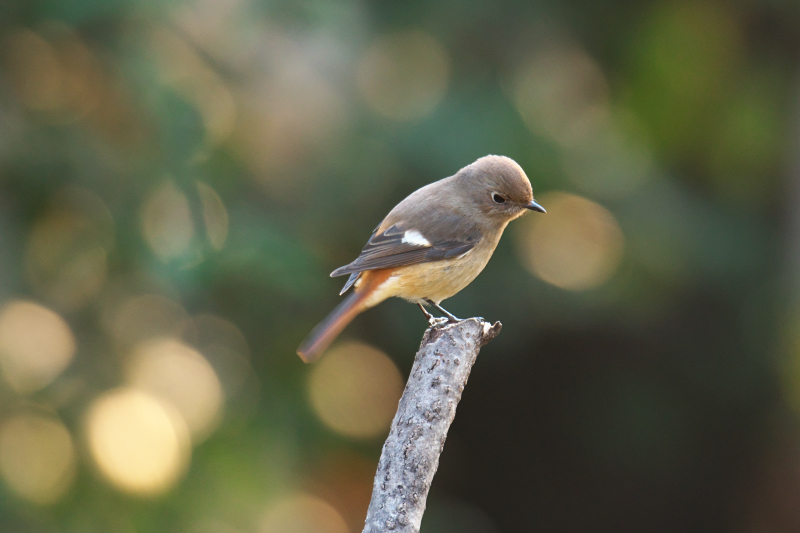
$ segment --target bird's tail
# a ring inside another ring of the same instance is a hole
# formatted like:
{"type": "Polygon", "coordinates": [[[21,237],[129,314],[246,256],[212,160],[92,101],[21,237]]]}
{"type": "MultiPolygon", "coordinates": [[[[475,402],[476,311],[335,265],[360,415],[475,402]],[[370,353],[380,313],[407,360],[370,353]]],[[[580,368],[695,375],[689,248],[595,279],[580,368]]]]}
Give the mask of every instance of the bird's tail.
{"type": "Polygon", "coordinates": [[[304,362],[311,363],[317,360],[342,331],[363,309],[361,303],[369,291],[351,292],[324,320],[317,325],[301,344],[296,352],[304,362]]]}

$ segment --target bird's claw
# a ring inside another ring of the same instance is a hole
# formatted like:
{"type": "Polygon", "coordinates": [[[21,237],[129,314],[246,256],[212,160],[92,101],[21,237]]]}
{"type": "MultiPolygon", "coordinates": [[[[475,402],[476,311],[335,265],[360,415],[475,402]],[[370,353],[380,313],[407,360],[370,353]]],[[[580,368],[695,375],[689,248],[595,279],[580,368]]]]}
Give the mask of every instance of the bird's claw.
{"type": "Polygon", "coordinates": [[[436,328],[444,326],[446,324],[451,322],[449,318],[443,317],[432,317],[428,319],[428,321],[431,328],[436,328]]]}

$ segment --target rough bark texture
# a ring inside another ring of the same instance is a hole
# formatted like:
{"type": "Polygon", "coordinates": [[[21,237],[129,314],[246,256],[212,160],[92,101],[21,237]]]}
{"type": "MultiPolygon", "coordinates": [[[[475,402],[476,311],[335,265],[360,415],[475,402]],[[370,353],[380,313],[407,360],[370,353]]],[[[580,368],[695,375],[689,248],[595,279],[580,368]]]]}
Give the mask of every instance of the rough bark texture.
{"type": "Polygon", "coordinates": [[[471,370],[481,347],[497,336],[502,326],[498,321],[492,326],[481,319],[471,318],[440,327],[428,329],[425,333],[380,458],[365,526],[363,533],[391,532],[396,533],[417,533],[425,510],[427,497],[447,434],[471,370]]]}

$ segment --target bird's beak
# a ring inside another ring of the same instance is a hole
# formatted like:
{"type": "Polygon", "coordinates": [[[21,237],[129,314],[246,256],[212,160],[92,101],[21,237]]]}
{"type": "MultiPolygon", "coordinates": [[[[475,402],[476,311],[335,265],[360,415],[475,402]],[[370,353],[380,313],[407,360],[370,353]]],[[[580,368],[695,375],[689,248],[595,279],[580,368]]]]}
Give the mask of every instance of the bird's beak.
{"type": "Polygon", "coordinates": [[[539,212],[544,213],[546,213],[546,211],[543,207],[533,200],[530,200],[532,201],[525,206],[528,209],[539,212]]]}

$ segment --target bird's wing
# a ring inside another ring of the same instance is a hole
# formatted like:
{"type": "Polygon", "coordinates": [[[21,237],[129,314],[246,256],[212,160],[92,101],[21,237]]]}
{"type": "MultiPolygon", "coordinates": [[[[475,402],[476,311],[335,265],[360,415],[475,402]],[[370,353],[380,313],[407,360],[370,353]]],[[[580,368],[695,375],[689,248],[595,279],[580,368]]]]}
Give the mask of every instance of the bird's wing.
{"type": "Polygon", "coordinates": [[[472,249],[480,240],[482,234],[475,228],[465,231],[460,228],[454,231],[446,226],[422,231],[414,229],[406,229],[402,223],[397,223],[381,232],[375,231],[356,260],[333,271],[331,277],[351,275],[342,292],[346,291],[357,279],[362,271],[404,266],[453,258],[464,254],[472,249]]]}

